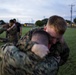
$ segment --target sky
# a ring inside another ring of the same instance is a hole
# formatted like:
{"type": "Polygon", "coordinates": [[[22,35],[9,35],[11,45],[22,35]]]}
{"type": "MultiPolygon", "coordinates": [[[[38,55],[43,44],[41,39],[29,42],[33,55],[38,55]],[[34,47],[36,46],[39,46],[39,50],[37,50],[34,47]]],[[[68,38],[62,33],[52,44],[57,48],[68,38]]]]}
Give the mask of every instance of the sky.
{"type": "Polygon", "coordinates": [[[71,9],[71,5],[75,5],[72,7],[73,9],[73,13],[72,14],[74,19],[76,16],[76,0],[0,0],[0,20],[4,20],[5,22],[9,22],[10,19],[16,18],[17,20],[18,21],[22,23],[34,23],[38,20],[41,20],[45,18],[48,18],[53,15],[57,15],[63,17],[65,19],[70,20],[71,12],[70,11],[71,9]]]}

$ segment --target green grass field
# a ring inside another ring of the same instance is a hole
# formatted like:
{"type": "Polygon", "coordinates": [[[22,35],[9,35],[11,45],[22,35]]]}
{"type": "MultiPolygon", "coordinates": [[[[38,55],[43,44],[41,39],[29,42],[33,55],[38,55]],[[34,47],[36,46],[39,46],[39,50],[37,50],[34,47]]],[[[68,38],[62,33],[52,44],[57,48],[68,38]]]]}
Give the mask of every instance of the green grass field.
{"type": "MultiPolygon", "coordinates": [[[[65,39],[70,49],[70,55],[68,60],[65,65],[64,65],[60,67],[58,75],[76,75],[76,50],[75,52],[76,48],[76,28],[68,28],[64,36],[65,39]]],[[[24,27],[23,28],[22,35],[23,35],[31,29],[32,28],[24,27]]],[[[5,33],[4,33],[0,35],[0,37],[5,37],[5,33]]],[[[0,44],[2,44],[1,42],[0,44]]]]}
{"type": "Polygon", "coordinates": [[[65,39],[70,49],[70,55],[68,60],[66,64],[60,67],[59,75],[76,75],[76,28],[68,28],[64,36],[65,39]]]}

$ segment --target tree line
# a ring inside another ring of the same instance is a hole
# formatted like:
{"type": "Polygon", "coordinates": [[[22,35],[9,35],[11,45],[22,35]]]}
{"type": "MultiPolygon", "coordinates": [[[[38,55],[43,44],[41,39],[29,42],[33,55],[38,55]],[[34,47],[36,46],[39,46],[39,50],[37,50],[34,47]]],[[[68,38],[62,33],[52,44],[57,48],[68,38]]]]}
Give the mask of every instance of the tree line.
{"type": "MultiPolygon", "coordinates": [[[[44,18],[46,19],[38,20],[35,22],[35,25],[40,27],[46,25],[46,24],[48,20],[48,18],[44,18]]],[[[0,25],[2,25],[6,23],[4,20],[0,20],[0,25]]],[[[66,20],[67,23],[70,24],[72,23],[70,20],[66,20]]],[[[74,21],[72,22],[76,24],[76,18],[74,18],[73,20],[74,21]]]]}

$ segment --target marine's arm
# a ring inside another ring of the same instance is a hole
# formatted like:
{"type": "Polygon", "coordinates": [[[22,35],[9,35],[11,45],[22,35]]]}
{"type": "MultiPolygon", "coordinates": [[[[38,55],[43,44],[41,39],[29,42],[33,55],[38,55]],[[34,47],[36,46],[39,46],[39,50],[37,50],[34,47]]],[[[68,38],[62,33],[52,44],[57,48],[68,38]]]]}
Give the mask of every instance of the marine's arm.
{"type": "Polygon", "coordinates": [[[30,68],[30,65],[32,65],[32,62],[29,58],[29,55],[21,51],[16,47],[13,45],[8,45],[10,44],[6,45],[5,45],[0,48],[0,56],[2,60],[1,64],[3,65],[1,66],[0,67],[1,68],[0,72],[4,74],[3,75],[7,74],[8,75],[11,73],[13,75],[18,74],[16,75],[20,74],[23,75],[28,74],[32,74],[32,66],[30,68]]]}
{"type": "Polygon", "coordinates": [[[51,55],[52,55],[56,58],[60,57],[59,62],[60,67],[61,66],[65,64],[68,59],[70,50],[65,42],[63,43],[57,42],[56,44],[51,47],[51,55]]]}
{"type": "Polygon", "coordinates": [[[62,51],[60,53],[61,59],[59,65],[60,63],[60,66],[64,64],[65,64],[68,59],[70,50],[66,42],[65,41],[62,45],[61,43],[62,48],[62,51]]]}
{"type": "Polygon", "coordinates": [[[35,66],[34,73],[34,75],[57,75],[58,71],[58,67],[59,69],[58,64],[58,63],[55,59],[54,57],[50,56],[46,56],[46,58],[35,66]]]}
{"type": "Polygon", "coordinates": [[[0,56],[2,59],[4,55],[7,51],[8,52],[9,49],[10,51],[9,46],[13,45],[11,46],[15,46],[11,43],[7,43],[1,46],[0,47],[0,56]]]}
{"type": "Polygon", "coordinates": [[[12,26],[7,29],[7,31],[9,31],[14,28],[15,24],[12,25],[12,26]]]}

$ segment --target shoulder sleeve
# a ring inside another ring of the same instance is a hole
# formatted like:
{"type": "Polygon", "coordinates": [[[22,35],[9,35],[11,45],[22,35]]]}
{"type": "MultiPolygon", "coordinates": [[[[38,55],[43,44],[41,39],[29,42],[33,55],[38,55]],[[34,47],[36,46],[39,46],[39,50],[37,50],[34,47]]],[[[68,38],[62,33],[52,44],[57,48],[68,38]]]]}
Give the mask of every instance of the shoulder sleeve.
{"type": "Polygon", "coordinates": [[[3,58],[6,53],[9,52],[13,51],[14,50],[11,50],[15,48],[16,50],[15,46],[11,43],[7,43],[3,45],[0,47],[0,57],[2,57],[3,58]]]}
{"type": "Polygon", "coordinates": [[[34,44],[34,43],[31,42],[31,39],[33,32],[37,30],[38,29],[34,29],[32,30],[31,30],[28,32],[22,37],[21,38],[18,42],[17,45],[17,47],[21,50],[25,51],[29,49],[31,49],[34,44]]]}
{"type": "Polygon", "coordinates": [[[70,50],[66,43],[65,42],[63,43],[57,42],[56,44],[51,47],[50,52],[51,50],[51,55],[53,55],[56,59],[59,55],[60,59],[59,64],[61,66],[65,64],[68,59],[70,50]]]}
{"type": "Polygon", "coordinates": [[[32,75],[33,73],[34,67],[38,62],[39,61],[41,60],[40,57],[36,56],[35,54],[30,51],[26,52],[25,53],[21,51],[16,47],[14,45],[10,45],[6,46],[3,46],[2,51],[3,49],[3,55],[1,64],[3,65],[0,67],[1,68],[0,72],[4,73],[0,75],[6,75],[4,74],[10,75],[10,73],[13,75],[19,74],[22,75],[29,74],[27,75],[32,75]]]}
{"type": "Polygon", "coordinates": [[[60,62],[60,66],[64,64],[65,64],[68,59],[70,50],[67,44],[66,43],[65,41],[64,44],[61,44],[62,48],[62,51],[60,53],[61,58],[60,62]]]}
{"type": "Polygon", "coordinates": [[[19,39],[17,45],[16,46],[21,50],[26,51],[27,49],[28,44],[30,44],[31,34],[32,36],[31,31],[29,31],[29,32],[24,35],[24,36],[19,39]],[[26,48],[26,49],[25,50],[25,48],[26,48]]]}

